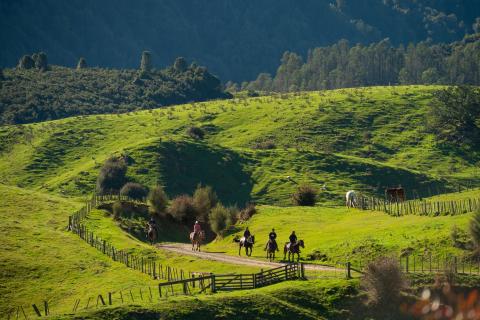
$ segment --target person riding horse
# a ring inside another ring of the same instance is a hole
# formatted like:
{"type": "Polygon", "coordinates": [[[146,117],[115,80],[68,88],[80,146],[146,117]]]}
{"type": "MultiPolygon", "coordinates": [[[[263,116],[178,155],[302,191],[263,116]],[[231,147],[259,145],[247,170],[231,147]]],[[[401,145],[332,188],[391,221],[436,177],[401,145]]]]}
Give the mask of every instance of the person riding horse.
{"type": "Polygon", "coordinates": [[[199,222],[197,220],[194,225],[194,226],[193,230],[194,234],[195,235],[201,232],[202,230],[201,231],[201,226],[199,222]]]}
{"type": "Polygon", "coordinates": [[[247,226],[244,232],[243,236],[245,240],[249,238],[251,235],[251,234],[248,227],[247,226]]]}
{"type": "Polygon", "coordinates": [[[292,231],[291,235],[289,237],[290,244],[289,242],[288,247],[292,246],[293,245],[297,242],[297,237],[295,233],[295,231],[292,231]]]}
{"type": "Polygon", "coordinates": [[[275,251],[279,251],[278,246],[276,241],[277,235],[274,228],[272,228],[272,230],[269,234],[269,240],[266,245],[264,250],[267,250],[268,246],[268,245],[270,242],[273,243],[274,247],[277,250],[275,251]]]}
{"type": "Polygon", "coordinates": [[[157,236],[157,225],[155,220],[152,216],[151,218],[147,223],[147,227],[146,231],[147,237],[150,241],[152,243],[154,242],[157,236]]]}

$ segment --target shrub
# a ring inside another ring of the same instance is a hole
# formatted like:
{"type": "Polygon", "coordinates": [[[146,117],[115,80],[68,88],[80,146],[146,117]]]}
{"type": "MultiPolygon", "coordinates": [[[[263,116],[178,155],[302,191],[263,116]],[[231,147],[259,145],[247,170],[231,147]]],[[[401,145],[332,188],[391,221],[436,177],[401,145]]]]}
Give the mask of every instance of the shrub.
{"type": "Polygon", "coordinates": [[[168,213],[177,221],[186,223],[190,223],[195,220],[197,216],[197,212],[195,208],[193,198],[188,195],[182,195],[173,199],[168,209],[168,213]]]}
{"type": "Polygon", "coordinates": [[[295,205],[302,206],[314,206],[316,201],[317,191],[317,190],[310,186],[306,184],[302,185],[300,185],[297,190],[293,195],[293,201],[295,205]]]}
{"type": "Polygon", "coordinates": [[[211,211],[209,215],[209,220],[210,226],[213,232],[214,232],[219,236],[223,236],[223,235],[227,228],[232,222],[231,211],[227,208],[226,208],[221,204],[217,204],[211,211]]]}
{"type": "Polygon", "coordinates": [[[126,178],[125,177],[127,171],[127,167],[124,161],[118,158],[112,157],[107,160],[104,164],[100,171],[97,181],[96,187],[99,194],[117,193],[119,190],[125,183],[126,178]]]}
{"type": "Polygon", "coordinates": [[[191,137],[194,139],[200,140],[204,138],[205,134],[205,132],[201,128],[194,126],[192,126],[188,128],[186,133],[191,137]]]}
{"type": "Polygon", "coordinates": [[[474,246],[474,248],[477,253],[480,252],[480,209],[477,209],[474,213],[470,222],[469,229],[470,233],[474,246]]]}
{"type": "Polygon", "coordinates": [[[246,221],[250,219],[253,215],[257,213],[257,210],[255,204],[251,203],[248,203],[246,207],[242,210],[240,211],[238,216],[238,220],[242,221],[246,221]]]}
{"type": "Polygon", "coordinates": [[[365,272],[361,280],[361,284],[367,295],[369,304],[381,306],[390,306],[397,309],[401,291],[407,286],[399,264],[396,259],[387,257],[381,257],[367,265],[365,272]]]}
{"type": "Polygon", "coordinates": [[[198,185],[194,193],[193,198],[194,205],[200,217],[203,219],[208,217],[208,215],[212,208],[216,206],[218,202],[218,198],[216,194],[213,190],[212,187],[208,186],[203,187],[200,185],[198,185]]]}
{"type": "Polygon", "coordinates": [[[0,80],[4,80],[5,79],[4,76],[3,71],[0,67],[0,80]]]}
{"type": "Polygon", "coordinates": [[[115,219],[119,219],[121,217],[125,215],[125,211],[121,202],[119,201],[117,201],[112,205],[112,209],[113,215],[115,219]]]}
{"type": "Polygon", "coordinates": [[[166,213],[166,209],[168,204],[168,198],[162,186],[158,185],[151,189],[151,190],[148,196],[148,201],[150,205],[150,212],[155,215],[161,215],[165,213],[166,213]]]}
{"type": "Polygon", "coordinates": [[[252,147],[255,149],[268,150],[275,149],[276,147],[276,145],[274,141],[272,140],[267,140],[259,142],[258,142],[252,147]]]}
{"type": "Polygon", "coordinates": [[[145,198],[148,194],[148,188],[138,183],[128,182],[121,188],[120,193],[121,195],[130,197],[137,200],[141,200],[145,198]]]}
{"type": "Polygon", "coordinates": [[[84,69],[88,68],[87,67],[87,63],[85,59],[86,58],[81,57],[78,62],[77,65],[77,70],[84,69]]]}

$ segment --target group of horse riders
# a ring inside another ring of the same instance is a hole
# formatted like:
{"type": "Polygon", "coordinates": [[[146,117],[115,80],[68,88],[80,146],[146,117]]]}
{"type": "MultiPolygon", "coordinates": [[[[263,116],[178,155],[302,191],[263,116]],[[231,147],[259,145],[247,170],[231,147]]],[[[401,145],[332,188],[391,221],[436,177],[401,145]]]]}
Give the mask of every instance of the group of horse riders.
{"type": "MultiPolygon", "coordinates": [[[[269,233],[268,237],[269,239],[264,249],[264,251],[266,251],[269,245],[269,243],[272,243],[276,251],[279,251],[278,246],[276,241],[277,235],[274,228],[271,229],[273,230],[269,233]]],[[[292,245],[296,243],[297,241],[297,237],[294,230],[292,232],[289,237],[289,241],[287,244],[287,249],[292,245]]],[[[250,232],[247,227],[245,232],[246,232],[248,231],[248,234],[250,234],[250,232]]],[[[245,235],[245,233],[244,232],[244,237],[245,235]]]]}

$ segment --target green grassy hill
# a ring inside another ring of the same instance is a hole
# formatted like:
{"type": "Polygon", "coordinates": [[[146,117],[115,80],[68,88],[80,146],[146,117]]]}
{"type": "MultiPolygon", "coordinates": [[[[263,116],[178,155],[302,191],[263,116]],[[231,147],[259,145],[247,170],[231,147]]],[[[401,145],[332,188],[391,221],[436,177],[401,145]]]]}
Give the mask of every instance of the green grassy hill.
{"type": "MultiPolygon", "coordinates": [[[[411,247],[417,252],[463,253],[449,242],[449,233],[454,224],[465,230],[469,215],[434,217],[407,216],[396,218],[380,213],[334,208],[332,204],[341,204],[346,190],[355,189],[365,193],[383,195],[383,187],[401,184],[406,187],[408,196],[455,190],[459,184],[480,185],[477,154],[463,155],[455,150],[445,150],[436,144],[433,136],[423,130],[426,108],[438,87],[380,87],[303,93],[190,104],[154,110],[115,115],[86,116],[26,125],[0,127],[0,174],[2,201],[0,212],[2,236],[0,277],[1,313],[13,306],[52,301],[54,309],[68,311],[77,297],[84,300],[96,293],[156,284],[151,279],[109,259],[65,229],[68,218],[93,191],[99,168],[113,154],[127,154],[132,160],[127,173],[128,179],[149,185],[162,183],[170,196],[191,192],[200,183],[212,185],[223,202],[241,204],[252,200],[259,203],[259,213],[247,223],[258,237],[254,255],[262,256],[263,237],[271,227],[276,227],[282,242],[294,228],[306,242],[304,256],[317,250],[331,261],[343,262],[346,258],[359,259],[374,253],[398,253],[411,247]],[[313,208],[292,208],[290,196],[302,181],[324,189],[320,195],[320,205],[313,208]],[[194,140],[185,133],[190,126],[202,127],[206,134],[204,140],[194,140]]],[[[94,210],[87,223],[96,233],[121,248],[154,256],[158,261],[190,271],[251,272],[253,268],[236,266],[156,251],[124,231],[103,210],[94,210]]],[[[296,313],[311,315],[309,310],[299,310],[295,304],[286,306],[284,300],[267,309],[272,302],[267,293],[259,293],[257,309],[273,315],[296,313]]],[[[231,238],[246,225],[239,224],[223,239],[210,244],[209,248],[235,254],[237,249],[231,238]]],[[[220,310],[222,301],[232,301],[228,313],[244,307],[239,301],[240,294],[219,302],[210,299],[203,311],[220,310]]],[[[184,311],[170,309],[173,318],[196,311],[195,299],[187,301],[184,311]]],[[[107,311],[98,317],[108,318],[116,312],[130,316],[133,307],[107,311]]],[[[317,315],[331,318],[330,311],[317,315]]],[[[179,304],[173,300],[165,308],[179,304]]],[[[289,289],[280,287],[287,295],[289,289]]]]}
{"type": "Polygon", "coordinates": [[[288,205],[297,183],[308,182],[317,187],[326,186],[326,191],[321,194],[321,201],[340,203],[346,190],[354,189],[367,193],[382,195],[385,187],[401,185],[406,187],[408,197],[415,195],[425,196],[446,190],[454,190],[458,184],[480,184],[480,171],[476,165],[480,158],[479,154],[463,155],[459,150],[445,150],[436,144],[434,137],[424,131],[426,107],[431,101],[432,94],[441,87],[409,86],[403,87],[379,87],[316,92],[189,104],[169,108],[116,115],[104,115],[80,117],[23,126],[0,127],[0,179],[7,184],[75,196],[91,194],[100,165],[111,155],[125,153],[132,157],[134,161],[127,173],[132,180],[151,185],[158,182],[165,185],[170,195],[192,191],[198,183],[211,184],[224,201],[241,204],[250,199],[259,203],[288,205]],[[194,141],[184,133],[191,125],[201,127],[207,134],[203,141],[194,141]],[[272,149],[264,150],[266,144],[272,149]]]}

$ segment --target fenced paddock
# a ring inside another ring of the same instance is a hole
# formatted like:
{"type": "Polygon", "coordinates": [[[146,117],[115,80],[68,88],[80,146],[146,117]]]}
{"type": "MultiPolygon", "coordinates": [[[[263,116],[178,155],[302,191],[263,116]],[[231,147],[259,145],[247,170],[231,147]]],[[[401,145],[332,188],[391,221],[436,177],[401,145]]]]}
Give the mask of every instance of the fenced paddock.
{"type": "Polygon", "coordinates": [[[474,198],[455,200],[438,201],[430,200],[410,200],[402,202],[392,202],[372,197],[366,197],[362,196],[359,197],[357,207],[363,210],[382,211],[392,216],[415,215],[433,216],[446,215],[457,215],[475,211],[480,209],[480,197],[474,198]]]}

